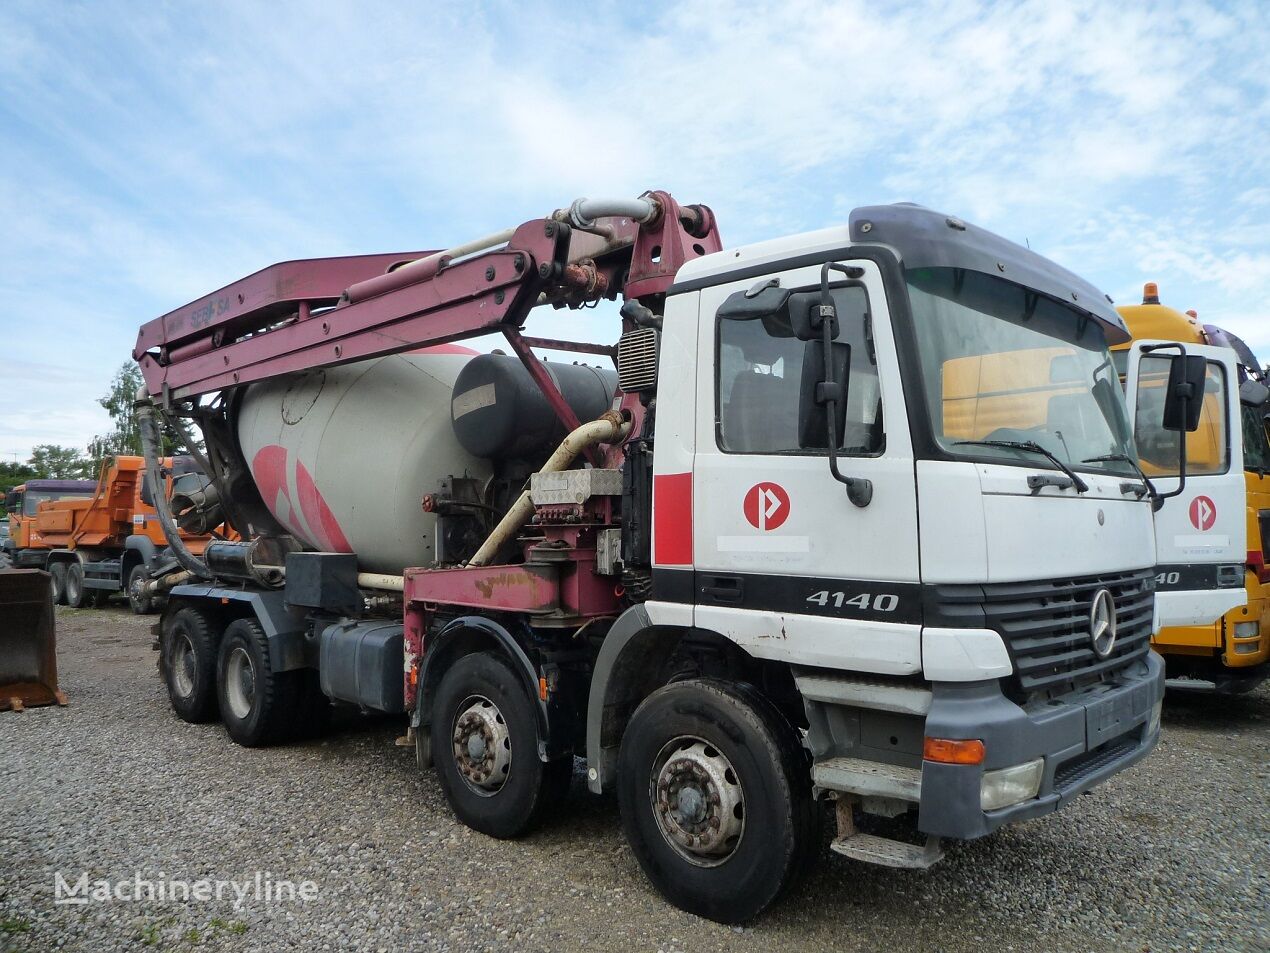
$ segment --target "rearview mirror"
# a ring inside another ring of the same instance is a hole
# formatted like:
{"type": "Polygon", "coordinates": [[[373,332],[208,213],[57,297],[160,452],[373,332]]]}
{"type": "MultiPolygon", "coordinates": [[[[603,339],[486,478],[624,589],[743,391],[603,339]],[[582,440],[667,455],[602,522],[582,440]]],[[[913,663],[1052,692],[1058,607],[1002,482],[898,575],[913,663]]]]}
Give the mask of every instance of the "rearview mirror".
{"type": "Polygon", "coordinates": [[[1203,407],[1207,362],[1201,355],[1183,355],[1172,358],[1164,403],[1162,429],[1175,432],[1193,432],[1198,429],[1203,407]]]}
{"type": "Polygon", "coordinates": [[[1254,408],[1263,407],[1270,399],[1270,388],[1261,382],[1250,379],[1246,379],[1240,384],[1239,393],[1241,404],[1254,408]]]}
{"type": "Polygon", "coordinates": [[[806,342],[802,370],[799,415],[799,446],[804,449],[830,449],[830,422],[828,413],[831,400],[834,412],[833,438],[840,444],[846,425],[851,347],[846,343],[832,342],[828,365],[831,369],[831,382],[826,380],[826,355],[824,342],[815,340],[806,342]]]}
{"type": "Polygon", "coordinates": [[[721,319],[740,320],[753,320],[777,314],[787,306],[791,291],[769,283],[767,285],[736,292],[728,297],[718,309],[717,317],[721,319]]]}

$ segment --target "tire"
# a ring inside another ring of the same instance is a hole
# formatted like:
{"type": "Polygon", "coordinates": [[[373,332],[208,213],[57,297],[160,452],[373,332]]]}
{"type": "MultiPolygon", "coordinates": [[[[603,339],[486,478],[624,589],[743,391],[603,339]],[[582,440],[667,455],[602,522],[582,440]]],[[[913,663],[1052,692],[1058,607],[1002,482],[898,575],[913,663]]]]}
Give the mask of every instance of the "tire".
{"type": "Polygon", "coordinates": [[[138,564],[130,570],[127,581],[127,595],[130,606],[134,614],[141,615],[149,614],[155,611],[155,601],[149,593],[145,592],[143,586],[150,580],[144,564],[138,564]]]}
{"type": "Polygon", "coordinates": [[[676,682],[653,693],[639,706],[627,727],[620,747],[617,780],[621,818],[627,840],[646,875],[665,897],[680,908],[718,922],[733,924],[753,919],[810,867],[819,850],[822,811],[812,798],[809,765],[794,730],[777,710],[751,686],[710,679],[676,682]]]}
{"type": "Polygon", "coordinates": [[[79,609],[88,607],[89,601],[85,584],[84,568],[80,562],[76,561],[68,564],[66,568],[65,597],[65,602],[68,607],[79,609]]]}
{"type": "Polygon", "coordinates": [[[190,723],[205,723],[216,719],[218,712],[217,679],[217,627],[213,617],[196,608],[189,607],[178,610],[163,627],[160,645],[160,669],[173,711],[183,720],[190,723]]]}
{"type": "Polygon", "coordinates": [[[309,673],[303,669],[274,673],[270,663],[268,641],[263,629],[255,619],[243,618],[230,623],[223,636],[217,657],[216,680],[221,719],[231,739],[246,747],[258,747],[285,742],[302,736],[305,726],[305,716],[312,711],[311,703],[306,704],[306,683],[309,673]]]}
{"type": "Polygon", "coordinates": [[[545,763],[538,756],[537,711],[520,678],[502,657],[489,653],[475,653],[460,658],[445,672],[438,687],[432,709],[431,753],[443,792],[459,820],[472,829],[500,839],[516,838],[532,830],[567,791],[573,768],[572,756],[545,763]]]}
{"type": "Polygon", "coordinates": [[[53,601],[57,605],[66,605],[67,567],[64,562],[55,562],[49,568],[53,601]]]}

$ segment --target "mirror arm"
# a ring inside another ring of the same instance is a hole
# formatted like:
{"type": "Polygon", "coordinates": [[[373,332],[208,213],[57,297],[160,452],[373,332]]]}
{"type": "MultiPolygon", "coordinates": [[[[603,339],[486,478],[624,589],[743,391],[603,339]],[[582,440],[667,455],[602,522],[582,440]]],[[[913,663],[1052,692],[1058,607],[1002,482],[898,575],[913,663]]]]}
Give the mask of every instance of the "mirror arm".
{"type": "Polygon", "coordinates": [[[819,309],[824,343],[824,384],[822,392],[827,406],[828,454],[830,471],[835,480],[846,486],[848,498],[853,505],[860,508],[866,507],[871,503],[873,495],[873,485],[870,479],[846,476],[839,469],[837,455],[838,438],[836,422],[837,402],[843,396],[833,376],[832,347],[836,321],[836,309],[830,292],[828,276],[831,269],[852,276],[856,270],[827,261],[822,267],[819,309]]]}

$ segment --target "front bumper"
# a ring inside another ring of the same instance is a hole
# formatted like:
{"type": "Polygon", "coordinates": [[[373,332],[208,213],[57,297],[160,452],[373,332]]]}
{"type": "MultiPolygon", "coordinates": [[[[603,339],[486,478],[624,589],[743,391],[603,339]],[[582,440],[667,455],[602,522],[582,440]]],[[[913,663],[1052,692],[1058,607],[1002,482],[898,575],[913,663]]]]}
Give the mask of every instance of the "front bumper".
{"type": "Polygon", "coordinates": [[[924,731],[928,737],[983,740],[986,754],[983,765],[957,765],[923,761],[918,824],[920,831],[936,836],[970,839],[986,835],[1005,824],[1037,817],[1058,810],[1072,799],[1144,757],[1159,740],[1158,726],[1148,734],[1151,712],[1164,694],[1164,665],[1159,656],[1148,652],[1144,659],[1119,673],[1116,682],[1023,708],[1004,697],[997,681],[935,684],[924,731]],[[1038,797],[990,812],[981,810],[980,797],[983,772],[1020,764],[1043,757],[1044,769],[1038,797]]]}

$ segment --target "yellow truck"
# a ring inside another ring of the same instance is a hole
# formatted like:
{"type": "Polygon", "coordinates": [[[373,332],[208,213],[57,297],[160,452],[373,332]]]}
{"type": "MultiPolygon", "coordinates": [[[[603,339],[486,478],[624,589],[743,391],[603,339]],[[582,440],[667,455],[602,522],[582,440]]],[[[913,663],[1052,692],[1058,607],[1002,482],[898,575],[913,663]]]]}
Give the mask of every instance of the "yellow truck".
{"type": "MultiPolygon", "coordinates": [[[[1185,314],[1160,303],[1157,284],[1146,283],[1142,304],[1117,307],[1134,339],[1113,349],[1113,357],[1123,378],[1133,343],[1146,340],[1172,341],[1187,345],[1213,345],[1231,347],[1239,356],[1240,421],[1231,421],[1215,388],[1205,393],[1200,428],[1187,437],[1188,470],[1193,474],[1213,474],[1229,464],[1229,448],[1234,441],[1242,441],[1246,496],[1247,558],[1243,575],[1246,599],[1214,623],[1160,627],[1152,639],[1153,648],[1166,658],[1169,688],[1236,693],[1250,691],[1270,674],[1270,496],[1270,438],[1267,427],[1266,372],[1242,341],[1218,328],[1200,323],[1194,311],[1185,314]]],[[[1137,432],[1141,465],[1148,476],[1157,477],[1169,472],[1156,460],[1176,464],[1176,449],[1154,446],[1150,434],[1137,432]]],[[[1199,530],[1208,518],[1202,497],[1192,504],[1191,521],[1199,530]]],[[[1157,575],[1157,587],[1164,590],[1176,582],[1177,569],[1157,575]]]]}

